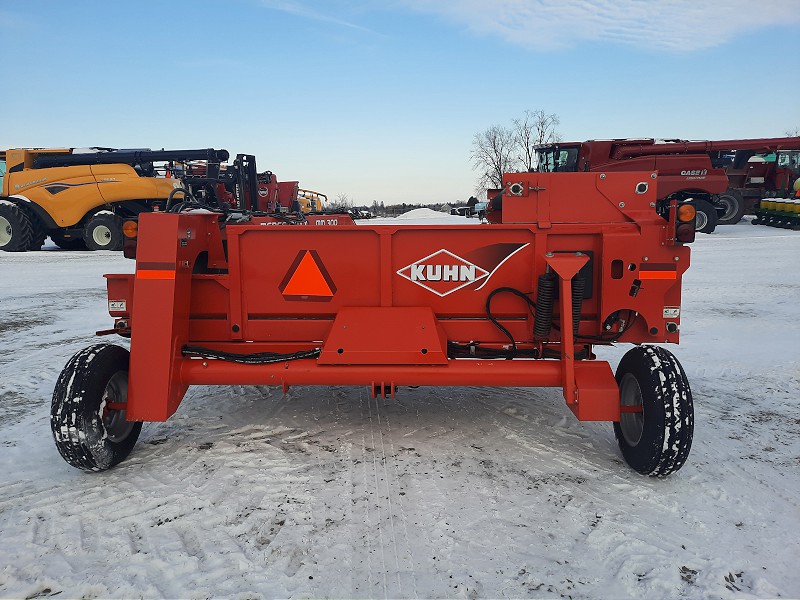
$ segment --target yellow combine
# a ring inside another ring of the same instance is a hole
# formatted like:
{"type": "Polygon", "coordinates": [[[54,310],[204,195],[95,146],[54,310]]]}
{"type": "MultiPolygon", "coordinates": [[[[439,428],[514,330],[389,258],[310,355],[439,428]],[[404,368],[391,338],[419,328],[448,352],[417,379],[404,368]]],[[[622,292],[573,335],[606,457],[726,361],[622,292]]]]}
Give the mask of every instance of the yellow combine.
{"type": "Polygon", "coordinates": [[[66,249],[87,248],[93,250],[119,250],[122,246],[122,219],[157,209],[166,202],[173,190],[182,186],[181,180],[167,176],[167,168],[154,165],[197,160],[218,164],[228,159],[227,151],[214,149],[163,151],[91,148],[86,151],[68,149],[11,149],[0,153],[0,174],[4,171],[0,201],[0,251],[23,251],[40,249],[48,235],[59,246],[66,249]]]}

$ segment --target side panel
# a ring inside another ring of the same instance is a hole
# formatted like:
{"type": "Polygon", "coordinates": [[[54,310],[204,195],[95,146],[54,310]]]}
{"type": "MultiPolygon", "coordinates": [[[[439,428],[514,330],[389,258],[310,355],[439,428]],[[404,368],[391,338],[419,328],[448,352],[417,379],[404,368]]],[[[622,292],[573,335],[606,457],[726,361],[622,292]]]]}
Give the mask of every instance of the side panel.
{"type": "Polygon", "coordinates": [[[172,189],[181,185],[179,180],[170,178],[139,177],[135,170],[128,165],[114,164],[110,165],[94,165],[90,167],[97,182],[102,199],[106,203],[110,203],[127,200],[141,199],[143,200],[167,198],[172,189]]]}
{"type": "Polygon", "coordinates": [[[43,208],[58,226],[67,227],[76,224],[90,210],[105,203],[89,166],[77,166],[27,170],[7,174],[9,192],[22,195],[43,208]]]}

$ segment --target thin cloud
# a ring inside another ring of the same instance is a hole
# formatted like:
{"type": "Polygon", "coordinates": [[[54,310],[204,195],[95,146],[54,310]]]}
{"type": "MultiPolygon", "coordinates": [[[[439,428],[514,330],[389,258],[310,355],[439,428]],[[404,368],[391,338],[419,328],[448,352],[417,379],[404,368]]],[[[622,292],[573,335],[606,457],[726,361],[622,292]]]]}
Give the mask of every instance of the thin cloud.
{"type": "Polygon", "coordinates": [[[499,37],[513,44],[543,50],[570,47],[582,42],[609,42],[657,50],[676,51],[691,51],[717,46],[735,40],[737,35],[770,26],[800,23],[800,4],[795,0],[772,0],[755,5],[751,0],[728,0],[724,2],[706,2],[695,0],[492,0],[402,0],[406,6],[416,11],[438,15],[466,27],[475,34],[499,37]]]}
{"type": "Polygon", "coordinates": [[[370,30],[363,27],[337,17],[329,15],[314,9],[302,3],[291,0],[261,0],[260,4],[266,8],[283,12],[299,17],[328,23],[343,27],[349,28],[366,32],[370,32],[370,30]]]}

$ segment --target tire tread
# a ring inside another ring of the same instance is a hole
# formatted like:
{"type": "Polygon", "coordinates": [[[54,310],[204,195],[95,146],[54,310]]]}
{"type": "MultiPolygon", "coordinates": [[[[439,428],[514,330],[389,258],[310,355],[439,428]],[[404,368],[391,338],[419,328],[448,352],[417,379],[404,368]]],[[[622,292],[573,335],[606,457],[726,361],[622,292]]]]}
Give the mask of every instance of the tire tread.
{"type": "Polygon", "coordinates": [[[1,249],[8,252],[23,252],[28,250],[31,245],[34,234],[31,223],[26,213],[16,204],[7,200],[0,200],[0,214],[10,221],[12,228],[12,238],[7,245],[1,249]]]}
{"type": "Polygon", "coordinates": [[[85,471],[100,471],[116,465],[129,454],[141,430],[141,423],[137,423],[127,439],[117,444],[104,440],[101,457],[87,439],[87,430],[93,425],[86,420],[92,419],[99,407],[99,403],[106,381],[99,379],[104,373],[115,370],[123,366],[127,369],[128,353],[124,348],[110,344],[98,344],[81,350],[72,357],[59,375],[53,395],[51,407],[51,428],[56,447],[66,462],[75,467],[85,471]]]}
{"type": "Polygon", "coordinates": [[[690,387],[683,368],[672,353],[658,346],[637,346],[624,355],[617,370],[617,382],[621,381],[624,373],[633,373],[639,382],[645,409],[645,426],[647,427],[648,403],[652,402],[649,413],[651,419],[660,417],[663,408],[663,426],[652,429],[653,438],[639,443],[636,447],[628,446],[617,423],[614,428],[620,449],[630,466],[641,473],[656,477],[665,477],[678,470],[685,464],[691,448],[694,424],[693,402],[690,387]]]}

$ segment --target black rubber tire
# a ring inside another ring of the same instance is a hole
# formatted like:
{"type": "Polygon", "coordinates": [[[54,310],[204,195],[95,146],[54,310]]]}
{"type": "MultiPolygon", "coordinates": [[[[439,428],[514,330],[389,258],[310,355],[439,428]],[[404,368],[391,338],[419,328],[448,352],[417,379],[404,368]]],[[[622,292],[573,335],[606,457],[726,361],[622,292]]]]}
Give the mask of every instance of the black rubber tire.
{"type": "Polygon", "coordinates": [[[103,410],[106,401],[127,403],[127,385],[129,354],[125,348],[109,344],[98,344],[80,351],[71,358],[59,376],[53,396],[51,408],[51,428],[57,449],[66,462],[75,467],[87,471],[102,471],[117,465],[129,455],[140,434],[142,423],[125,421],[125,410],[103,410]]]}
{"type": "Polygon", "coordinates": [[[703,233],[712,233],[716,228],[718,220],[718,216],[715,207],[709,202],[702,199],[697,199],[693,201],[697,212],[696,225],[696,230],[703,233]]]}
{"type": "Polygon", "coordinates": [[[27,249],[33,251],[41,250],[47,237],[47,232],[36,213],[24,203],[20,203],[18,206],[27,217],[31,227],[31,240],[27,249]]]}
{"type": "Polygon", "coordinates": [[[49,234],[52,241],[59,247],[65,250],[87,250],[86,245],[82,238],[65,238],[60,231],[53,231],[49,234]]]}
{"type": "Polygon", "coordinates": [[[30,247],[33,231],[29,219],[19,206],[6,200],[0,200],[0,250],[11,252],[24,252],[30,247]]]}
{"type": "Polygon", "coordinates": [[[625,461],[635,470],[640,473],[656,477],[664,477],[680,469],[687,460],[692,445],[694,422],[693,401],[689,384],[683,369],[673,354],[663,348],[655,346],[637,346],[626,353],[620,362],[616,374],[622,405],[642,406],[642,413],[622,413],[620,422],[614,423],[614,432],[625,461]]]}
{"type": "Polygon", "coordinates": [[[123,244],[122,219],[116,215],[104,212],[92,216],[84,228],[84,241],[87,248],[91,250],[108,250],[117,251],[122,250],[123,244]]]}
{"type": "Polygon", "coordinates": [[[719,211],[717,225],[733,225],[740,222],[745,212],[745,203],[742,195],[738,190],[730,189],[724,193],[719,195],[717,202],[717,206],[724,209],[720,215],[719,211]]]}

